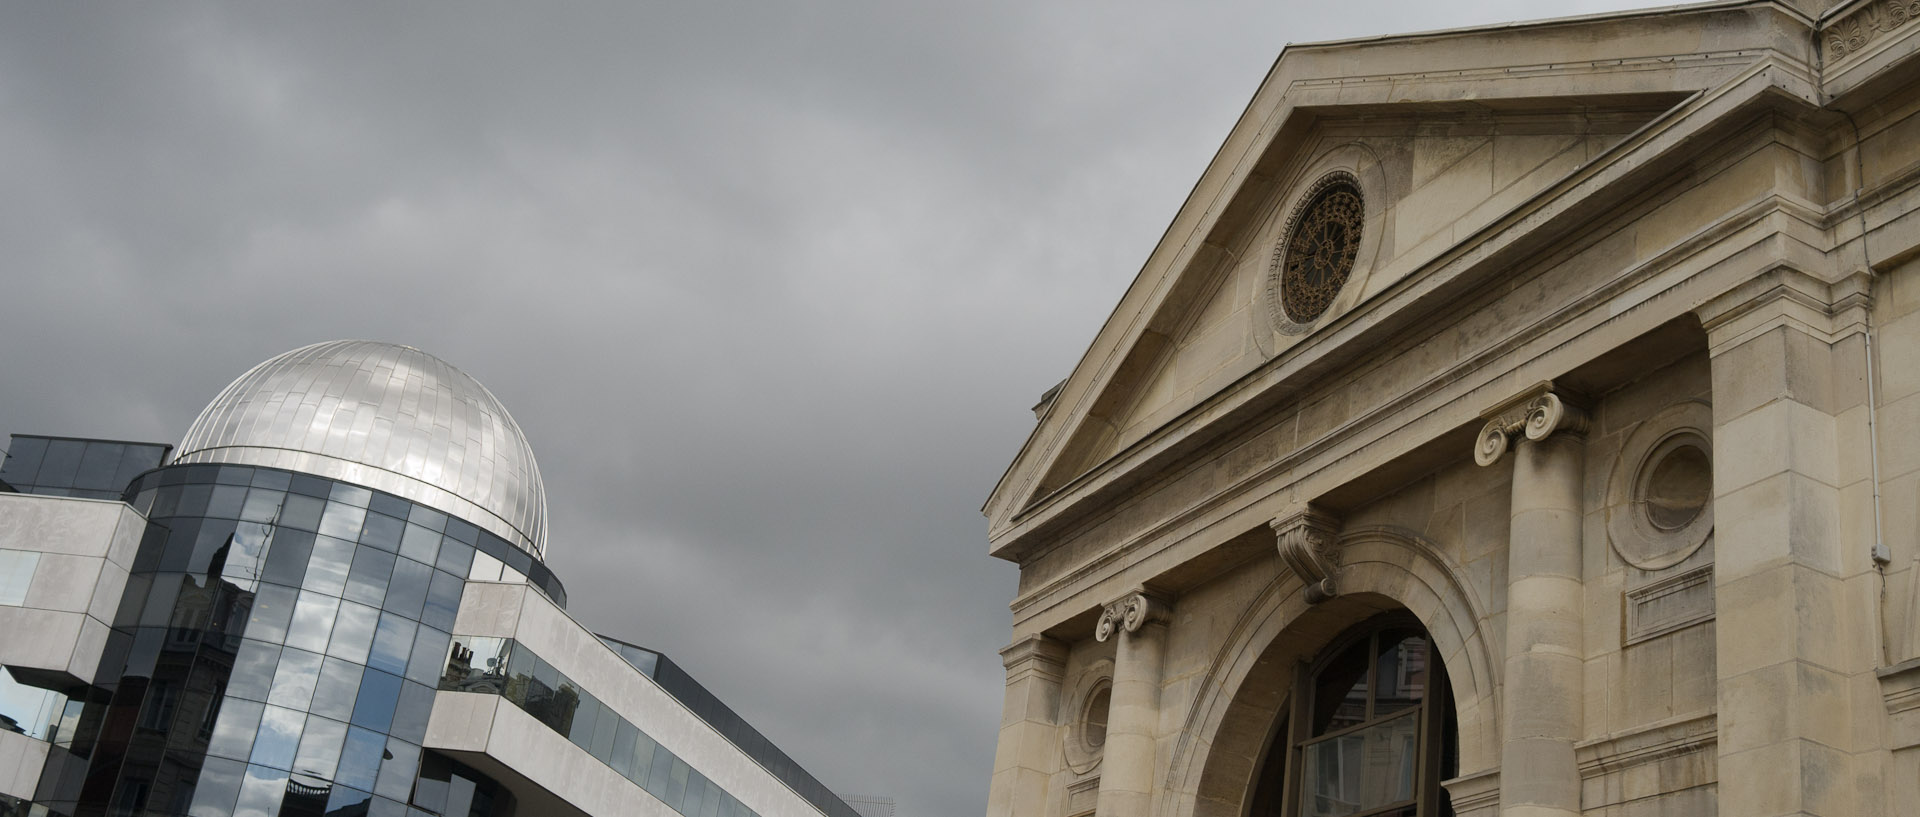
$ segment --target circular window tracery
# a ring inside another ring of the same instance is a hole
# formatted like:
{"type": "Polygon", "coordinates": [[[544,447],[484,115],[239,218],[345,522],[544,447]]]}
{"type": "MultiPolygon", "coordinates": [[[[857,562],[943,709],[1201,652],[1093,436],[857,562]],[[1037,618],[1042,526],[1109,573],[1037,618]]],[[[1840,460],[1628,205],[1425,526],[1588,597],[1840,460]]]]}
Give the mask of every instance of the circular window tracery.
{"type": "Polygon", "coordinates": [[[1280,279],[1280,304],[1288,320],[1301,324],[1311,323],[1326,313],[1350,276],[1359,253],[1364,223],[1364,201],[1355,178],[1344,172],[1336,172],[1321,179],[1296,208],[1274,256],[1280,279]]]}
{"type": "Polygon", "coordinates": [[[1660,531],[1679,531],[1697,518],[1711,499],[1712,484],[1709,457],[1692,435],[1680,435],[1667,440],[1649,456],[1643,475],[1636,481],[1634,501],[1651,525],[1660,531]]]}
{"type": "Polygon", "coordinates": [[[1607,492],[1607,528],[1614,551],[1628,564],[1645,571],[1665,570],[1688,560],[1711,540],[1713,528],[1713,475],[1710,408],[1702,402],[1689,400],[1666,407],[1644,420],[1623,441],[1607,492]]]}
{"type": "Polygon", "coordinates": [[[1111,699],[1111,684],[1100,686],[1089,698],[1081,719],[1081,742],[1087,750],[1099,751],[1105,744],[1111,699]]]}

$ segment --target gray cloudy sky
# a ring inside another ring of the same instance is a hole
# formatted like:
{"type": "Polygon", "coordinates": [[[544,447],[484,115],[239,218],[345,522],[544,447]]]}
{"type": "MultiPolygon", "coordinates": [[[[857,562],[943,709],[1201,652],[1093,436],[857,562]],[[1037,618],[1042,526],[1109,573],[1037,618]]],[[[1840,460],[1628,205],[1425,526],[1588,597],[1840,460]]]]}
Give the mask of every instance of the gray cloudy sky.
{"type": "Polygon", "coordinates": [[[984,812],[1003,678],[996,651],[1006,640],[1015,569],[986,556],[980,503],[1033,424],[1027,407],[1076,363],[1284,43],[1580,13],[1632,5],[1620,1],[1139,3],[1120,0],[912,3],[848,1],[807,3],[317,4],[10,3],[0,8],[0,431],[176,441],[202,405],[253,363],[308,342],[361,336],[419,346],[471,372],[508,405],[531,438],[551,495],[551,564],[569,586],[574,615],[598,630],[666,651],[835,790],[894,795],[904,817],[967,817],[984,812]]]}

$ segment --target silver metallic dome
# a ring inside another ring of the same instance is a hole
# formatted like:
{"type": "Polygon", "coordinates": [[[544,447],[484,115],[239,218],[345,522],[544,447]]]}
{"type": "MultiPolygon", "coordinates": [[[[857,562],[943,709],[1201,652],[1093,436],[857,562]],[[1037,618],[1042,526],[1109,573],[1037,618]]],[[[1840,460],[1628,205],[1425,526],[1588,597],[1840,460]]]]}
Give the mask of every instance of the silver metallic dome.
{"type": "Polygon", "coordinates": [[[472,522],[543,558],[547,532],[544,488],[532,451],[521,430],[495,396],[471,376],[418,349],[387,343],[349,340],[322,343],[291,351],[259,364],[229,385],[197,418],[182,441],[175,463],[229,463],[274,467],[342,480],[392,493],[472,522]]]}

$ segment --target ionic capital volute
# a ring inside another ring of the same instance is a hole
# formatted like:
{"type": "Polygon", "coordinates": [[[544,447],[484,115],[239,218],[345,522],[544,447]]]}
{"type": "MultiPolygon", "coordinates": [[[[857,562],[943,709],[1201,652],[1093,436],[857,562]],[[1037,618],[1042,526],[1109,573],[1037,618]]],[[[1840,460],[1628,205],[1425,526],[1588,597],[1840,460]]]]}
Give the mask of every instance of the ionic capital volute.
{"type": "Polygon", "coordinates": [[[1492,465],[1500,460],[1509,448],[1513,438],[1523,435],[1527,440],[1542,441],[1556,433],[1585,433],[1589,424],[1588,414],[1580,407],[1578,398],[1548,381],[1536,385],[1515,398],[1496,407],[1482,416],[1488,420],[1477,440],[1474,453],[1476,462],[1482,466],[1492,465]]]}
{"type": "Polygon", "coordinates": [[[1338,568],[1332,551],[1342,523],[1338,517],[1315,505],[1309,504],[1296,512],[1272,520],[1269,524],[1275,533],[1279,555],[1306,586],[1306,600],[1312,605],[1337,595],[1334,575],[1338,568]]]}
{"type": "Polygon", "coordinates": [[[1171,610],[1169,601],[1142,588],[1137,588],[1122,597],[1104,606],[1096,626],[1095,635],[1096,641],[1105,642],[1117,632],[1136,633],[1149,624],[1166,622],[1171,610]]]}

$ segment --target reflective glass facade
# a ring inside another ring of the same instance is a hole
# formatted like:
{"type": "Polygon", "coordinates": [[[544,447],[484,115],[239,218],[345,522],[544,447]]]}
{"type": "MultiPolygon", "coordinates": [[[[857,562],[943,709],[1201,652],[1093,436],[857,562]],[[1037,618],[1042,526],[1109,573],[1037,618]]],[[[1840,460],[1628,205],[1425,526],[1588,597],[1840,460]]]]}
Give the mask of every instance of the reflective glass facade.
{"type": "Polygon", "coordinates": [[[655,681],[658,685],[812,805],[830,817],[862,817],[859,813],[752,726],[666,655],[605,636],[597,636],[628,663],[655,681]]]}
{"type": "Polygon", "coordinates": [[[23,493],[103,499],[120,499],[123,490],[135,476],[161,465],[171,447],[163,444],[123,442],[24,435],[12,435],[4,462],[0,462],[0,489],[23,493]]]}
{"type": "Polygon", "coordinates": [[[756,817],[760,816],[659,743],[524,645],[509,638],[456,636],[440,686],[442,690],[500,695],[686,817],[756,817]]]}
{"type": "MultiPolygon", "coordinates": [[[[429,508],[353,485],[274,469],[189,464],[149,472],[126,489],[126,500],[151,519],[115,618],[97,689],[79,691],[57,705],[72,731],[57,735],[35,802],[50,815],[395,815],[441,813],[407,805],[415,796],[426,726],[463,589],[483,535],[473,526],[429,508]]],[[[488,781],[485,814],[511,814],[512,799],[488,781]]]]}
{"type": "MultiPolygon", "coordinates": [[[[69,665],[0,666],[0,727],[48,745],[38,784],[0,794],[0,817],[142,815],[225,817],[356,815],[506,817],[525,812],[507,786],[531,783],[516,777],[500,780],[422,747],[435,696],[442,690],[499,694],[685,817],[760,817],[706,774],[747,774],[747,786],[765,786],[755,763],[799,797],[753,790],[762,809],[812,806],[827,817],[858,815],[665,656],[607,638],[603,641],[742,752],[697,770],[524,645],[509,638],[454,638],[450,635],[469,581],[525,583],[565,610],[565,590],[541,560],[467,520],[366,486],[274,467],[225,463],[163,464],[168,445],[15,436],[0,491],[123,500],[145,520],[116,511],[112,565],[127,570],[120,595],[97,596],[87,620],[111,623],[89,683],[69,665]]],[[[35,577],[64,556],[17,537],[0,550],[0,605],[21,607],[52,592],[35,577]]],[[[544,779],[521,796],[576,795],[544,779]]]]}

